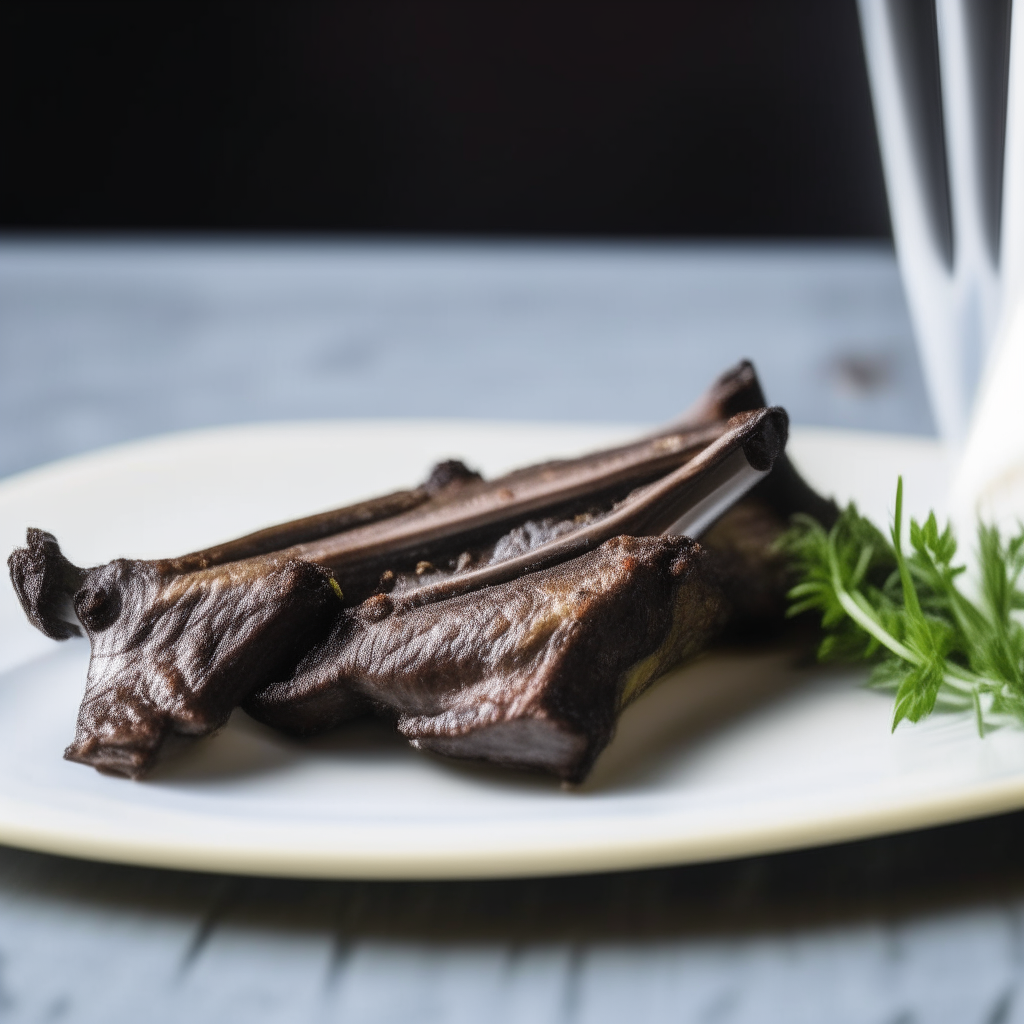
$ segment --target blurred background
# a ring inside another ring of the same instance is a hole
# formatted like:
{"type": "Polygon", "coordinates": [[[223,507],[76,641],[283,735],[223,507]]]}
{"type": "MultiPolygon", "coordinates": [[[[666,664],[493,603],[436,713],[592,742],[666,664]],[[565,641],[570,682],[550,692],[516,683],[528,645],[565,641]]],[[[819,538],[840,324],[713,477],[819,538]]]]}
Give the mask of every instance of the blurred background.
{"type": "Polygon", "coordinates": [[[696,3],[391,1],[374,4],[208,4],[201,13],[172,4],[5,4],[0,12],[0,72],[4,156],[0,164],[0,475],[119,440],[189,427],[270,419],[397,415],[648,422],[675,416],[723,367],[746,355],[756,360],[770,394],[797,422],[931,434],[933,428],[894,257],[855,0],[696,3]]]}
{"type": "Polygon", "coordinates": [[[6,227],[27,230],[171,230],[608,238],[889,238],[889,223],[856,11],[853,0],[696,3],[497,0],[484,6],[464,0],[387,0],[374,4],[209,4],[200,17],[176,4],[6,4],[2,17],[5,147],[2,218],[6,227]]]}

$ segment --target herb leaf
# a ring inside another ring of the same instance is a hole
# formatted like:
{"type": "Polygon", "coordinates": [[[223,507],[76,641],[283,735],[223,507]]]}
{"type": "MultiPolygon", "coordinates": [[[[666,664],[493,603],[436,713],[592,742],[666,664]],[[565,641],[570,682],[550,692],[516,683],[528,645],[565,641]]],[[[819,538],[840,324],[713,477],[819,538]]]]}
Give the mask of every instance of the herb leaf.
{"type": "Polygon", "coordinates": [[[950,524],[940,531],[934,512],[922,523],[909,520],[909,551],[904,548],[902,477],[898,479],[894,520],[887,538],[850,503],[829,531],[811,517],[798,516],[778,544],[789,557],[797,581],[788,594],[791,604],[787,614],[819,613],[824,636],[817,654],[821,660],[874,661],[870,685],[895,692],[893,730],[905,718],[915,723],[935,710],[973,711],[981,735],[1010,718],[1024,724],[1024,627],[1018,614],[1024,609],[1024,526],[1005,543],[996,527],[978,524],[978,595],[972,601],[957,585],[966,567],[953,564],[958,546],[950,524]]]}

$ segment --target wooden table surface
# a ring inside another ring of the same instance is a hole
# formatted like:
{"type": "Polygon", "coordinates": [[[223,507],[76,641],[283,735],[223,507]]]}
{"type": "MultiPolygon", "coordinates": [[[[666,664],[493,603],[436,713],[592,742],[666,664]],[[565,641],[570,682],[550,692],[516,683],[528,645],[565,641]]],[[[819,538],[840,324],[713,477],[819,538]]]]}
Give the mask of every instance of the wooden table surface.
{"type": "MultiPolygon", "coordinates": [[[[822,1022],[1001,1024],[1024,1019],[1024,814],[930,831],[736,862],[606,876],[492,882],[386,883],[295,881],[202,875],[104,865],[0,848],[0,1021],[209,1021],[822,1022]]],[[[466,245],[351,243],[30,243],[0,243],[0,475],[104,444],[186,427],[257,420],[400,414],[651,422],[677,413],[717,371],[743,355],[755,358],[770,395],[802,423],[928,433],[931,423],[892,253],[875,245],[676,246],[466,245]]]]}

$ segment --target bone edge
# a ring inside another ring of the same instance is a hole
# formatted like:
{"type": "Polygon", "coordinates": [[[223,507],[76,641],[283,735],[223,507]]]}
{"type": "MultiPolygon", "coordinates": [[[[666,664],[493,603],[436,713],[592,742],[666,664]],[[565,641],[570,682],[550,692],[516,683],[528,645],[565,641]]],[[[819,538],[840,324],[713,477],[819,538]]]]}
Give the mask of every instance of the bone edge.
{"type": "Polygon", "coordinates": [[[768,407],[755,367],[751,361],[744,359],[720,375],[682,415],[666,424],[648,436],[652,438],[695,427],[718,420],[727,420],[737,413],[768,407]]]}
{"type": "Polygon", "coordinates": [[[421,487],[409,490],[400,490],[382,496],[271,526],[258,531],[169,560],[178,571],[188,572],[270,554],[302,544],[312,542],[360,527],[371,525],[415,509],[430,500],[426,490],[421,487]],[[345,524],[346,517],[354,521],[345,524]]]}
{"type": "MultiPolygon", "coordinates": [[[[479,510],[467,509],[466,514],[456,518],[445,515],[445,509],[438,509],[439,519],[434,525],[410,520],[408,531],[384,538],[368,536],[363,547],[339,548],[351,534],[344,533],[305,545],[298,545],[273,553],[273,557],[306,559],[339,570],[364,558],[399,553],[405,549],[446,540],[457,535],[481,529],[498,528],[551,508],[599,494],[613,488],[635,486],[655,476],[668,474],[691,462],[721,438],[725,423],[677,434],[684,441],[676,451],[669,453],[655,450],[663,438],[648,439],[630,448],[651,450],[648,456],[609,472],[597,472],[591,479],[573,481],[544,492],[479,510]]],[[[492,482],[499,491],[502,477],[492,482]]],[[[628,449],[614,450],[614,454],[628,453],[628,449]]]]}
{"type": "MultiPolygon", "coordinates": [[[[332,537],[412,511],[430,502],[422,488],[414,488],[276,525],[171,560],[180,571],[206,568],[263,555],[271,555],[294,548],[327,543],[332,537]],[[375,505],[409,500],[408,507],[335,529],[326,525],[346,515],[356,516],[375,505]]],[[[486,491],[495,491],[512,482],[520,487],[531,475],[541,473],[556,464],[562,472],[572,468],[599,465],[602,461],[623,456],[675,435],[682,438],[693,434],[693,449],[705,443],[700,435],[712,432],[729,418],[725,411],[738,412],[737,401],[743,394],[749,397],[739,405],[755,408],[764,406],[763,394],[753,365],[745,359],[720,376],[681,417],[629,444],[601,450],[577,458],[525,467],[487,482],[486,491]]],[[[295,556],[321,562],[322,556],[315,551],[295,552],[295,556]]],[[[566,500],[585,496],[589,489],[576,494],[567,493],[566,500]]],[[[537,509],[523,507],[520,512],[529,513],[537,509]]],[[[614,486],[618,481],[609,478],[607,486],[614,486]]]]}
{"type": "Polygon", "coordinates": [[[662,532],[667,535],[684,535],[696,540],[726,511],[769,474],[770,470],[760,470],[751,466],[744,452],[741,448],[728,456],[716,469],[709,473],[703,498],[694,494],[694,504],[674,523],[662,532]]]}
{"type": "MultiPolygon", "coordinates": [[[[778,408],[771,408],[741,415],[744,420],[689,462],[654,484],[597,523],[538,547],[525,555],[423,587],[393,600],[395,609],[403,611],[510,581],[579,556],[616,536],[627,534],[651,535],[666,532],[692,509],[700,508],[695,525],[704,530],[716,518],[770,472],[771,466],[763,469],[752,466],[744,449],[763,431],[775,429],[769,417],[786,414],[778,408]]],[[[774,458],[782,454],[781,447],[774,458]]]]}

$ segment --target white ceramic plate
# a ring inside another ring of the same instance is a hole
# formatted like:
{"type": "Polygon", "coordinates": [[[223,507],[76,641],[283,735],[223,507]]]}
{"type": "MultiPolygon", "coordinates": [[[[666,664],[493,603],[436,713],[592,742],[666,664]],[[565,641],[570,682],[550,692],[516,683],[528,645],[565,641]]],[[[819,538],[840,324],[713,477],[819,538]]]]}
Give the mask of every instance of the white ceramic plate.
{"type": "MultiPolygon", "coordinates": [[[[619,731],[584,788],[566,791],[550,780],[451,762],[415,752],[383,725],[365,721],[306,745],[278,736],[237,713],[224,731],[183,753],[143,784],[107,777],[60,759],[72,731],[89,655],[86,642],[52,643],[30,629],[6,583],[0,590],[0,840],[11,845],[92,858],[162,866],[299,876],[403,878],[505,876],[653,866],[799,847],[973,817],[1024,806],[1024,731],[1006,729],[980,741],[968,717],[940,717],[890,734],[890,700],[861,688],[862,674],[797,665],[792,653],[735,653],[712,656],[666,678],[625,713],[619,731]]],[[[547,456],[579,453],[632,435],[621,428],[479,423],[376,421],[263,426],[183,434],[113,449],[29,472],[0,484],[0,544],[9,550],[32,524],[54,531],[71,560],[88,566],[116,556],[170,556],[265,525],[418,481],[436,458],[458,455],[490,474],[547,456]]],[[[904,473],[911,510],[941,505],[947,470],[942,448],[926,440],[832,431],[795,431],[790,451],[814,485],[885,520],[898,471],[904,473]]]]}

